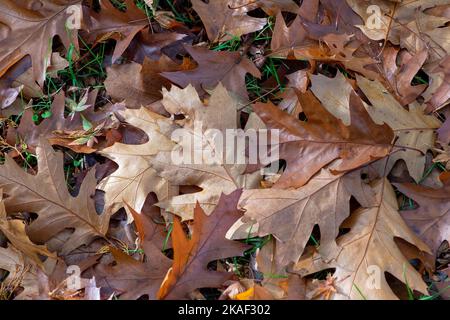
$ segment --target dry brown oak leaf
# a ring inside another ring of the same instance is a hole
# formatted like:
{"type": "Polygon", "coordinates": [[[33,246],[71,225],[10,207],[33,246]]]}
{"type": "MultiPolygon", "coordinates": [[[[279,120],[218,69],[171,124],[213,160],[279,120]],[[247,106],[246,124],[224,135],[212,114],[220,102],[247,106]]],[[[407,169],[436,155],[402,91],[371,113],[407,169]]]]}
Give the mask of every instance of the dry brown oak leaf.
{"type": "Polygon", "coordinates": [[[439,141],[444,143],[446,144],[450,144],[450,118],[448,119],[446,119],[446,120],[438,130],[437,130],[439,141]]]}
{"type": "Polygon", "coordinates": [[[161,252],[165,238],[164,227],[155,223],[151,217],[138,213],[131,208],[128,208],[134,218],[134,222],[140,239],[140,245],[145,254],[146,258],[145,262],[138,261],[117,248],[110,248],[112,254],[116,262],[115,266],[99,264],[95,269],[95,274],[98,286],[113,289],[121,299],[130,300],[134,300],[139,299],[142,295],[147,295],[150,300],[156,299],[156,295],[171,265],[171,260],[161,252]]]}
{"type": "Polygon", "coordinates": [[[408,111],[377,81],[371,81],[357,75],[357,84],[368,99],[372,105],[365,105],[366,109],[377,124],[386,123],[389,127],[393,129],[397,138],[395,142],[394,152],[390,157],[386,168],[386,172],[390,171],[398,160],[404,160],[411,176],[418,183],[423,175],[425,167],[426,157],[426,152],[434,147],[435,141],[435,135],[434,131],[441,126],[441,122],[433,115],[426,115],[424,111],[426,105],[420,105],[416,102],[411,103],[408,111]]]}
{"type": "Polygon", "coordinates": [[[304,94],[299,94],[299,101],[307,118],[306,122],[301,121],[294,117],[282,111],[271,103],[256,103],[252,108],[270,129],[279,129],[279,151],[280,159],[286,160],[287,166],[279,180],[275,183],[274,187],[278,188],[299,187],[305,185],[309,179],[321,169],[336,159],[341,159],[341,163],[335,167],[335,171],[347,171],[357,168],[374,160],[385,156],[390,152],[394,135],[391,129],[386,125],[377,125],[370,117],[356,93],[352,93],[350,97],[350,126],[345,126],[343,122],[335,117],[324,108],[312,93],[309,91],[304,94]]]}
{"type": "Polygon", "coordinates": [[[430,89],[425,93],[429,93],[427,103],[427,111],[430,112],[434,111],[439,110],[445,106],[450,99],[450,55],[448,55],[440,61],[438,65],[433,67],[430,71],[426,72],[431,76],[431,84],[430,89]],[[433,83],[434,80],[435,86],[433,83]]]}
{"type": "Polygon", "coordinates": [[[376,6],[380,10],[368,10],[368,3],[364,0],[348,0],[348,3],[359,16],[366,22],[365,25],[355,25],[359,28],[372,40],[388,40],[395,45],[399,45],[411,52],[418,52],[425,49],[429,51],[431,61],[439,60],[450,52],[450,30],[446,24],[450,19],[443,14],[445,10],[441,10],[433,11],[434,7],[450,4],[448,0],[393,1],[381,0],[372,0],[370,4],[376,6]]]}
{"type": "MultiPolygon", "coordinates": [[[[138,145],[132,145],[121,143],[116,143],[112,146],[104,149],[99,153],[118,164],[118,169],[101,181],[97,188],[105,192],[105,213],[112,214],[124,206],[128,210],[126,203],[136,211],[140,212],[147,196],[151,192],[155,192],[156,196],[161,200],[166,199],[169,195],[169,186],[166,180],[160,177],[157,173],[155,169],[151,167],[150,160],[161,151],[165,151],[170,152],[175,145],[170,139],[171,134],[176,127],[173,121],[149,110],[144,107],[140,109],[128,109],[118,113],[123,117],[125,122],[144,131],[148,138],[148,142],[138,145]]],[[[132,221],[132,217],[129,211],[129,221],[132,221]]]]}
{"type": "Polygon", "coordinates": [[[52,40],[57,35],[67,49],[72,44],[78,48],[77,29],[68,30],[65,24],[73,18],[73,14],[82,13],[81,0],[58,0],[38,1],[24,0],[19,2],[15,0],[5,0],[0,2],[0,24],[4,26],[1,38],[0,59],[0,77],[12,66],[27,55],[31,57],[34,79],[42,86],[46,78],[46,70],[50,63],[52,40]]]}
{"type": "Polygon", "coordinates": [[[399,190],[407,196],[415,201],[419,204],[419,208],[415,210],[410,210],[402,211],[401,213],[406,222],[418,235],[424,242],[428,244],[435,254],[443,241],[450,241],[450,179],[448,176],[441,179],[444,185],[441,189],[434,189],[425,187],[410,183],[402,184],[394,184],[399,190]]]}
{"type": "MultiPolygon", "coordinates": [[[[13,246],[18,249],[26,256],[34,261],[37,265],[42,266],[42,262],[39,256],[44,256],[49,257],[56,258],[55,254],[52,253],[47,250],[46,246],[38,245],[31,242],[25,230],[25,225],[23,221],[18,219],[8,219],[5,207],[2,199],[0,205],[0,230],[6,237],[13,246]]],[[[2,194],[0,194],[0,198],[4,198],[2,194]]]]}
{"type": "Polygon", "coordinates": [[[393,47],[386,47],[383,52],[383,66],[384,76],[388,83],[388,87],[395,95],[398,101],[404,106],[415,101],[422,92],[427,88],[427,84],[411,85],[414,78],[428,57],[428,50],[424,49],[414,54],[411,54],[406,51],[400,51],[393,47]]]}
{"type": "Polygon", "coordinates": [[[170,82],[159,74],[161,71],[177,71],[182,70],[182,66],[175,63],[166,56],[162,56],[156,62],[145,57],[142,65],[134,62],[126,64],[116,64],[107,68],[107,77],[104,84],[108,94],[115,101],[120,102],[124,102],[128,108],[137,109],[143,106],[148,106],[162,98],[161,87],[170,87],[170,82]]]}
{"type": "Polygon", "coordinates": [[[248,95],[245,83],[245,76],[248,73],[255,77],[260,78],[261,74],[252,61],[238,52],[220,52],[209,50],[205,48],[185,46],[187,51],[198,64],[198,67],[192,70],[171,72],[162,72],[161,75],[177,85],[184,88],[191,84],[196,88],[199,93],[209,89],[214,89],[220,81],[228,90],[242,99],[248,101],[248,95]]]}
{"type": "Polygon", "coordinates": [[[305,300],[306,286],[306,279],[302,279],[298,274],[288,274],[285,265],[280,264],[276,257],[277,245],[275,239],[272,239],[264,245],[258,252],[256,259],[256,269],[263,274],[264,278],[261,282],[262,286],[269,290],[276,299],[299,300],[305,300]]]}
{"type": "Polygon", "coordinates": [[[373,203],[373,194],[368,186],[361,181],[359,171],[346,174],[333,175],[329,169],[323,169],[320,173],[311,179],[307,184],[300,188],[287,190],[275,189],[244,190],[239,204],[246,211],[244,216],[250,218],[256,223],[252,229],[257,231],[257,236],[273,235],[277,241],[276,259],[278,263],[285,266],[290,262],[298,261],[309,239],[315,225],[319,226],[321,235],[320,242],[320,252],[324,258],[328,260],[333,258],[340,252],[335,240],[339,232],[339,225],[350,215],[350,199],[352,195],[363,207],[370,207],[373,203]]]}
{"type": "MultiPolygon", "coordinates": [[[[226,147],[227,141],[224,146],[216,146],[216,142],[212,136],[205,133],[210,129],[220,131],[222,137],[226,137],[226,129],[235,130],[240,128],[238,124],[238,112],[239,104],[220,83],[211,93],[210,98],[202,102],[194,88],[190,85],[183,90],[173,86],[170,91],[163,89],[163,104],[166,110],[172,115],[184,115],[185,119],[179,121],[182,131],[177,131],[172,140],[177,145],[170,151],[160,151],[150,162],[151,166],[157,171],[159,175],[174,185],[183,186],[195,186],[200,187],[202,191],[180,195],[168,199],[158,198],[161,200],[157,205],[170,212],[180,216],[183,220],[192,219],[192,212],[198,201],[207,214],[211,213],[216,205],[221,193],[230,193],[239,188],[257,188],[261,179],[259,171],[249,174],[245,174],[246,164],[236,160],[239,155],[236,147],[226,147]],[[218,162],[212,161],[211,154],[220,152],[216,148],[222,147],[223,158],[228,159],[232,157],[235,161],[225,161],[220,158],[218,162]],[[192,155],[191,161],[183,161],[177,164],[173,159],[173,154],[192,155]],[[193,161],[198,158],[202,161],[193,161]]],[[[253,115],[244,129],[259,129],[250,120],[255,117],[253,115]]]]}
{"type": "Polygon", "coordinates": [[[7,213],[25,212],[36,212],[39,217],[29,225],[26,230],[31,240],[36,243],[44,243],[51,238],[66,229],[74,229],[70,237],[61,249],[60,254],[64,255],[83,245],[88,245],[95,237],[104,237],[108,228],[109,216],[105,214],[97,214],[94,201],[91,197],[94,193],[96,184],[94,169],[88,173],[84,180],[77,197],[72,197],[68,191],[64,173],[63,156],[61,152],[55,152],[46,140],[41,140],[37,149],[38,171],[36,175],[28,174],[10,157],[6,156],[5,164],[0,166],[0,187],[8,197],[4,201],[7,213]]]}
{"type": "Polygon", "coordinates": [[[247,1],[241,1],[223,0],[216,0],[206,3],[201,0],[191,0],[193,8],[200,17],[205,27],[209,40],[213,42],[230,40],[234,36],[239,37],[242,35],[257,31],[263,28],[267,24],[267,19],[263,18],[257,18],[247,15],[247,12],[251,10],[245,5],[247,1]]]}
{"type": "MultiPolygon", "coordinates": [[[[366,55],[355,54],[364,43],[356,39],[352,33],[336,33],[336,29],[329,30],[329,25],[323,25],[306,22],[313,16],[317,15],[317,7],[310,4],[307,6],[308,2],[304,2],[302,8],[306,6],[305,11],[300,13],[288,27],[281,13],[278,14],[275,25],[273,35],[270,46],[271,51],[270,55],[274,57],[293,59],[303,59],[325,61],[332,61],[341,62],[346,68],[358,72],[371,79],[377,78],[378,74],[366,67],[377,62],[376,60],[366,55]]],[[[337,18],[336,24],[342,20],[337,18]]]]}
{"type": "Polygon", "coordinates": [[[429,252],[429,248],[409,228],[398,213],[398,205],[395,193],[388,181],[382,179],[374,182],[373,187],[377,197],[377,205],[370,208],[361,208],[356,211],[344,222],[342,226],[351,229],[348,233],[338,238],[337,243],[342,249],[335,260],[325,263],[319,254],[315,250],[311,250],[292,268],[302,276],[330,268],[337,268],[333,275],[336,292],[330,297],[333,299],[371,300],[386,299],[398,299],[390,287],[385,277],[385,272],[388,272],[398,279],[407,283],[411,289],[427,295],[427,286],[418,272],[410,264],[408,260],[399,249],[394,241],[395,237],[401,238],[416,246],[420,250],[429,252]]]}
{"type": "Polygon", "coordinates": [[[112,59],[113,64],[126,50],[135,36],[143,29],[148,26],[149,22],[148,18],[143,11],[138,8],[133,0],[126,0],[122,2],[126,5],[126,11],[124,12],[115,7],[109,0],[100,0],[100,4],[101,8],[99,13],[91,9],[90,8],[88,20],[89,22],[87,37],[89,42],[102,42],[108,39],[112,39],[116,40],[116,44],[112,59]]]}
{"type": "Polygon", "coordinates": [[[237,204],[243,190],[239,189],[228,195],[222,194],[216,207],[212,214],[207,216],[198,203],[194,210],[194,222],[191,238],[187,237],[180,221],[178,218],[174,219],[172,238],[174,254],[173,264],[166,277],[158,293],[158,299],[187,299],[189,293],[199,288],[210,287],[219,287],[232,277],[234,273],[228,272],[221,272],[209,270],[207,266],[209,262],[216,260],[237,256],[241,256],[245,250],[250,247],[246,244],[226,239],[225,236],[232,224],[241,217],[243,212],[237,209],[237,204]]]}
{"type": "MultiPolygon", "coordinates": [[[[395,151],[391,154],[386,169],[386,173],[390,171],[399,159],[404,160],[410,174],[417,182],[422,178],[425,166],[426,152],[434,146],[435,138],[434,130],[440,127],[441,123],[435,116],[424,114],[424,106],[415,102],[410,105],[407,111],[377,80],[371,81],[357,75],[357,84],[372,105],[363,104],[374,121],[378,124],[386,123],[394,131],[397,138],[395,142],[395,151]]],[[[321,75],[310,75],[312,85],[311,90],[319,99],[328,111],[343,121],[346,125],[350,124],[350,116],[349,112],[351,95],[355,91],[342,73],[338,72],[334,79],[321,75]]]]}

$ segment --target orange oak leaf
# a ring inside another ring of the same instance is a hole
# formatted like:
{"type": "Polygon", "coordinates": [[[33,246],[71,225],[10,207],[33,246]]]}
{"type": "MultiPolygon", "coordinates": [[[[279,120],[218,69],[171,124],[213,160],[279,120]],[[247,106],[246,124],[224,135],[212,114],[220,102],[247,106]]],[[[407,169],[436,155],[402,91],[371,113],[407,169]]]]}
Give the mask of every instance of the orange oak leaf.
{"type": "Polygon", "coordinates": [[[243,190],[239,189],[228,195],[222,194],[216,208],[210,216],[206,215],[201,207],[197,204],[194,210],[194,222],[192,236],[188,239],[178,218],[174,219],[172,236],[174,255],[174,259],[172,267],[168,272],[164,281],[158,293],[158,299],[186,299],[188,294],[197,288],[210,287],[220,287],[225,281],[230,279],[234,275],[231,273],[221,272],[208,270],[207,266],[209,262],[227,257],[240,256],[249,246],[241,243],[226,239],[225,236],[232,224],[241,217],[243,212],[237,209],[237,203],[243,190]]]}

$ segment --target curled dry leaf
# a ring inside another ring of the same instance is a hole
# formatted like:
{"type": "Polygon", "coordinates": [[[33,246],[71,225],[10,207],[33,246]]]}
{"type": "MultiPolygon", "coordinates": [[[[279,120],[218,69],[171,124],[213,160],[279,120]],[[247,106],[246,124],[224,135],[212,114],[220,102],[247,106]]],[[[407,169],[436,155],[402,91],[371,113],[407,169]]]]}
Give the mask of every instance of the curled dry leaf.
{"type": "Polygon", "coordinates": [[[39,266],[42,267],[42,262],[40,256],[56,258],[56,255],[48,251],[47,246],[37,245],[31,242],[26,233],[25,229],[25,225],[23,221],[16,219],[7,219],[7,215],[4,203],[3,202],[3,196],[0,192],[0,230],[12,244],[16,248],[30,259],[39,266]]]}
{"type": "MultiPolygon", "coordinates": [[[[110,117],[116,112],[124,109],[124,105],[119,103],[117,104],[109,104],[105,106],[100,110],[94,111],[94,105],[97,91],[93,91],[88,94],[88,99],[86,103],[86,110],[80,112],[76,112],[66,117],[65,112],[65,93],[62,91],[55,96],[51,106],[51,115],[48,119],[44,119],[40,124],[36,125],[33,119],[34,112],[32,108],[26,108],[21,119],[20,123],[17,128],[9,127],[7,138],[7,142],[12,145],[22,146],[24,144],[29,152],[35,152],[41,138],[48,139],[50,143],[57,145],[64,145],[65,147],[72,148],[76,151],[81,151],[79,147],[70,144],[74,139],[67,139],[70,141],[60,141],[61,135],[67,138],[68,134],[60,134],[66,132],[71,132],[78,131],[78,138],[82,132],[86,132],[88,137],[88,130],[84,130],[83,125],[86,121],[91,125],[95,127],[101,124],[105,125],[111,125],[115,121],[110,117]]],[[[89,151],[90,148],[83,151],[89,151]]]]}
{"type": "Polygon", "coordinates": [[[39,295],[38,274],[38,267],[31,261],[25,257],[23,253],[11,246],[5,247],[7,248],[0,247],[0,268],[9,272],[9,275],[3,280],[1,285],[4,290],[7,289],[9,296],[1,297],[7,299],[15,293],[12,290],[19,288],[23,288],[23,291],[18,294],[15,298],[17,300],[30,300],[39,295]]]}

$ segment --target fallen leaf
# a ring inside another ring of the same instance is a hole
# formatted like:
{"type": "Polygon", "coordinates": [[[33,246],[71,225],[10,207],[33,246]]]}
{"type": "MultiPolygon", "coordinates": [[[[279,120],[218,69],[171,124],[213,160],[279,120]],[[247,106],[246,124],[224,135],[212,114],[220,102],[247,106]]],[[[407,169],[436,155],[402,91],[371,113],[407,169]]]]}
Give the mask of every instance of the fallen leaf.
{"type": "Polygon", "coordinates": [[[300,8],[294,1],[290,0],[257,0],[259,1],[251,0],[232,0],[230,6],[233,8],[244,6],[250,11],[255,9],[260,8],[270,16],[276,15],[279,12],[285,12],[298,13],[300,8]]]}
{"type": "Polygon", "coordinates": [[[110,265],[100,264],[96,266],[95,273],[97,280],[97,284],[103,287],[113,289],[123,300],[137,299],[147,294],[149,300],[154,300],[167,272],[171,265],[171,261],[161,251],[164,239],[164,235],[161,231],[163,227],[155,223],[152,218],[136,212],[131,208],[127,208],[133,213],[134,221],[141,240],[141,245],[146,257],[145,263],[137,260],[118,249],[110,247],[110,250],[117,265],[110,265]]]}
{"type": "Polygon", "coordinates": [[[135,36],[150,23],[144,12],[137,7],[133,0],[124,0],[123,2],[126,6],[126,11],[122,12],[117,8],[108,0],[100,0],[100,12],[97,12],[91,9],[89,12],[88,39],[89,42],[103,42],[108,39],[112,39],[116,40],[116,44],[112,59],[113,64],[126,50],[135,36]]]}
{"type": "MultiPolygon", "coordinates": [[[[7,215],[6,211],[5,206],[2,199],[0,199],[0,231],[6,236],[13,246],[19,250],[25,255],[34,261],[37,265],[43,267],[42,262],[39,256],[49,257],[56,258],[56,255],[52,253],[47,250],[46,246],[38,245],[31,242],[27,235],[25,231],[25,225],[23,221],[15,219],[7,219],[7,215]]],[[[4,197],[0,193],[0,198],[4,197]]]]}
{"type": "Polygon", "coordinates": [[[256,103],[253,108],[260,118],[265,122],[269,129],[278,129],[280,138],[279,147],[280,158],[287,162],[287,166],[281,177],[274,186],[280,188],[299,187],[307,183],[310,178],[322,168],[336,159],[343,160],[335,171],[346,171],[354,169],[378,158],[384,157],[390,152],[393,133],[387,125],[379,125],[375,124],[364,109],[362,103],[354,93],[350,95],[350,113],[351,125],[347,127],[324,108],[311,92],[299,95],[299,100],[307,119],[305,123],[280,110],[271,103],[266,104],[256,103]]]}
{"type": "Polygon", "coordinates": [[[220,82],[230,91],[245,101],[249,101],[245,83],[245,77],[248,73],[260,79],[261,73],[249,59],[238,52],[218,52],[199,47],[193,47],[185,46],[186,50],[198,64],[198,67],[192,70],[171,72],[162,72],[161,75],[176,84],[184,88],[191,84],[196,88],[199,93],[205,90],[215,88],[220,82]]]}
{"type": "Polygon", "coordinates": [[[244,190],[239,204],[245,211],[245,217],[251,218],[256,224],[253,228],[259,237],[271,234],[277,239],[276,262],[286,266],[290,262],[296,262],[300,257],[310,237],[313,228],[317,224],[321,230],[320,251],[325,259],[332,259],[338,254],[340,250],[336,244],[335,240],[339,232],[339,225],[350,215],[350,199],[353,195],[359,203],[365,207],[370,207],[373,203],[373,194],[369,187],[361,181],[359,172],[352,173],[345,175],[332,175],[329,170],[323,169],[305,185],[297,189],[291,189],[287,190],[279,189],[244,190]]]}
{"type": "Polygon", "coordinates": [[[238,161],[237,149],[218,146],[212,137],[205,134],[209,129],[219,130],[222,136],[226,137],[226,131],[238,129],[238,103],[220,83],[212,92],[206,104],[202,102],[192,85],[182,89],[174,87],[169,91],[163,89],[163,103],[167,111],[172,115],[184,115],[185,119],[179,122],[182,127],[171,139],[176,144],[171,151],[160,151],[151,161],[151,165],[158,173],[162,177],[174,185],[185,185],[201,187],[201,191],[185,194],[162,200],[158,203],[160,207],[179,216],[184,220],[192,219],[192,212],[198,201],[208,215],[216,205],[221,193],[230,193],[239,188],[257,188],[261,179],[260,171],[250,174],[245,174],[246,164],[238,161]],[[224,157],[216,161],[212,155],[216,153],[224,157]],[[175,161],[173,155],[182,154],[183,158],[175,161]],[[191,156],[191,162],[184,158],[187,154],[191,156]],[[233,161],[224,161],[232,157],[233,161]],[[217,151],[216,148],[224,148],[217,151]]]}
{"type": "Polygon", "coordinates": [[[426,152],[431,149],[435,141],[435,137],[434,130],[440,127],[441,123],[434,115],[425,115],[424,110],[425,106],[414,103],[409,105],[409,111],[403,108],[384,88],[378,81],[370,81],[357,75],[357,83],[372,105],[365,108],[377,124],[386,123],[389,127],[393,129],[397,137],[394,148],[395,152],[389,157],[389,161],[386,168],[386,172],[390,171],[395,163],[400,159],[404,160],[411,176],[417,183],[421,180],[424,173],[426,158],[426,152]]]}
{"type": "Polygon", "coordinates": [[[74,230],[70,238],[64,245],[60,253],[64,255],[81,246],[90,243],[95,237],[104,237],[108,228],[109,216],[105,214],[98,215],[95,209],[94,201],[91,197],[95,189],[96,183],[93,170],[87,175],[77,197],[72,197],[68,191],[64,177],[64,172],[62,154],[55,152],[46,141],[42,139],[37,149],[37,155],[39,171],[37,175],[32,175],[25,172],[7,155],[5,165],[0,166],[0,187],[8,196],[4,201],[6,209],[9,213],[26,211],[38,213],[38,218],[32,222],[26,230],[31,240],[36,243],[43,243],[67,228],[73,228],[74,230]]]}
{"type": "Polygon", "coordinates": [[[133,62],[128,64],[114,65],[107,69],[108,76],[105,82],[105,86],[108,93],[116,102],[123,102],[131,109],[137,109],[148,106],[162,98],[161,88],[170,86],[170,82],[158,74],[164,70],[169,70],[174,71],[182,68],[164,55],[157,61],[153,61],[145,57],[142,65],[133,62]]]}
{"type": "Polygon", "coordinates": [[[198,203],[194,211],[194,223],[191,238],[187,238],[179,219],[174,219],[172,235],[174,258],[173,266],[168,272],[164,281],[158,293],[158,299],[185,299],[189,293],[198,288],[209,287],[219,287],[234,275],[231,273],[221,272],[208,270],[207,265],[211,261],[234,256],[240,256],[249,246],[241,243],[226,239],[225,234],[234,222],[242,216],[242,212],[236,208],[240,196],[243,191],[237,190],[228,195],[222,194],[216,207],[212,214],[207,216],[198,203]]]}
{"type": "Polygon", "coordinates": [[[385,272],[388,272],[398,279],[408,283],[410,288],[426,294],[427,286],[420,275],[409,263],[395,243],[394,237],[399,237],[414,245],[422,251],[429,252],[428,248],[406,225],[399,214],[397,200],[393,188],[386,179],[380,179],[373,184],[373,188],[377,195],[377,205],[370,208],[362,208],[353,213],[343,224],[343,228],[350,228],[349,232],[338,238],[337,243],[342,249],[335,260],[325,264],[319,254],[311,251],[292,268],[302,275],[308,274],[330,268],[337,268],[332,276],[335,292],[330,292],[329,299],[350,299],[354,300],[369,299],[383,299],[387,300],[398,299],[389,286],[385,277],[385,272]]]}
{"type": "MultiPolygon", "coordinates": [[[[5,286],[13,289],[17,287],[22,288],[24,290],[15,297],[15,300],[30,300],[39,295],[39,290],[36,265],[31,262],[18,250],[11,246],[5,247],[7,248],[0,247],[0,268],[9,272],[8,277],[2,281],[2,287],[5,286]]],[[[13,291],[8,293],[13,294],[13,291]]]]}
{"type": "Polygon", "coordinates": [[[246,15],[249,10],[245,5],[240,7],[235,1],[229,0],[217,0],[206,3],[200,0],[192,0],[192,4],[193,8],[200,17],[204,25],[209,38],[212,42],[225,41],[233,37],[239,37],[242,35],[260,30],[266,25],[267,20],[263,18],[256,18],[246,15]]]}
{"type": "MultiPolygon", "coordinates": [[[[104,149],[99,153],[118,164],[118,169],[101,181],[97,188],[105,192],[105,212],[112,214],[121,208],[127,203],[136,211],[140,212],[147,196],[150,192],[154,192],[160,200],[168,198],[169,192],[169,186],[165,180],[160,177],[150,164],[150,158],[155,155],[160,151],[171,151],[174,145],[170,138],[170,134],[175,128],[171,120],[153,112],[145,108],[134,110],[129,109],[120,113],[127,123],[143,130],[149,139],[147,143],[135,145],[120,143],[116,143],[110,147],[104,149]]],[[[129,220],[131,223],[132,219],[130,214],[129,220]]]]}
{"type": "Polygon", "coordinates": [[[412,184],[394,184],[400,191],[410,198],[414,200],[419,204],[419,208],[415,210],[407,210],[401,212],[402,216],[410,227],[418,234],[421,239],[429,245],[433,252],[436,252],[442,241],[446,240],[450,240],[450,199],[450,179],[443,179],[444,186],[440,189],[434,189],[412,184]]]}
{"type": "MultiPolygon", "coordinates": [[[[50,108],[51,115],[48,119],[44,119],[40,124],[36,125],[33,120],[33,116],[34,112],[32,108],[27,108],[24,112],[19,125],[17,128],[10,127],[8,131],[7,140],[11,145],[18,145],[19,147],[24,144],[27,150],[34,153],[41,138],[50,140],[60,138],[57,133],[61,131],[76,131],[83,130],[83,120],[85,119],[95,127],[101,123],[112,123],[110,117],[116,112],[124,109],[124,104],[110,104],[105,106],[100,110],[94,111],[93,105],[90,105],[89,108],[82,112],[76,112],[71,116],[65,116],[65,93],[62,91],[55,96],[50,108]]],[[[97,94],[94,90],[89,95],[89,101],[94,100],[97,94]]],[[[75,147],[69,143],[63,145],[76,151],[80,151],[79,148],[75,147]]],[[[63,141],[57,140],[52,140],[57,144],[63,141]]]]}
{"type": "Polygon", "coordinates": [[[405,51],[400,51],[393,47],[387,47],[383,52],[383,64],[384,74],[390,86],[388,87],[395,95],[398,101],[404,106],[415,101],[426,88],[428,84],[421,84],[412,86],[411,84],[414,78],[428,57],[428,50],[425,49],[420,51],[413,55],[405,51]],[[397,61],[399,61],[399,66],[397,66],[397,61]]]}
{"type": "Polygon", "coordinates": [[[6,27],[6,37],[2,37],[2,49],[0,52],[0,75],[2,75],[13,65],[27,55],[31,56],[33,72],[33,78],[42,86],[45,80],[47,67],[50,65],[52,40],[54,36],[58,36],[67,49],[71,44],[78,48],[77,29],[67,30],[65,26],[68,20],[72,15],[74,10],[82,13],[81,4],[82,0],[65,0],[61,1],[51,0],[37,4],[30,0],[24,0],[20,6],[14,0],[6,0],[1,2],[0,7],[0,12],[3,12],[0,18],[0,23],[6,27]]]}

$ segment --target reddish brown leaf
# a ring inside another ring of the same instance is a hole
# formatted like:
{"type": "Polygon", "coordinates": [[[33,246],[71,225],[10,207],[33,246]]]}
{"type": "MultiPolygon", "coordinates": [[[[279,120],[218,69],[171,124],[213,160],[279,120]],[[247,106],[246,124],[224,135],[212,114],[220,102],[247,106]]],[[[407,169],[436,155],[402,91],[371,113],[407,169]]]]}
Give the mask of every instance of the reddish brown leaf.
{"type": "Polygon", "coordinates": [[[378,125],[370,118],[356,94],[352,93],[350,99],[350,114],[351,124],[347,127],[324,108],[311,92],[299,95],[299,101],[307,118],[305,123],[282,111],[271,103],[267,104],[259,103],[255,104],[253,108],[270,129],[278,129],[280,134],[279,150],[281,159],[287,160],[287,168],[274,186],[278,188],[299,187],[303,185],[316,173],[322,168],[336,159],[343,159],[336,169],[338,171],[347,171],[356,168],[388,154],[391,149],[391,143],[394,135],[391,129],[386,125],[378,125]]]}
{"type": "Polygon", "coordinates": [[[229,0],[216,0],[206,3],[201,0],[192,0],[193,9],[198,13],[204,25],[209,38],[212,42],[229,40],[233,36],[239,37],[245,34],[257,31],[263,28],[267,21],[266,19],[260,18],[256,18],[246,15],[250,10],[247,6],[239,4],[233,5],[233,1],[229,0]]]}
{"type": "Polygon", "coordinates": [[[244,100],[248,99],[245,82],[245,75],[249,73],[257,78],[261,77],[261,73],[249,59],[243,56],[238,52],[218,52],[205,49],[205,48],[185,46],[186,50],[199,65],[196,69],[187,71],[169,72],[162,72],[161,75],[178,85],[184,88],[191,84],[200,92],[206,89],[214,89],[220,81],[229,91],[237,95],[244,100]]]}

